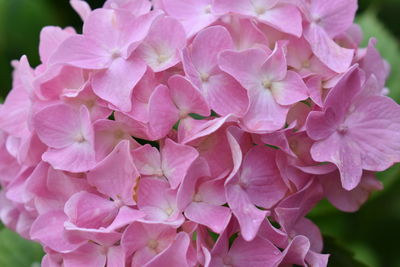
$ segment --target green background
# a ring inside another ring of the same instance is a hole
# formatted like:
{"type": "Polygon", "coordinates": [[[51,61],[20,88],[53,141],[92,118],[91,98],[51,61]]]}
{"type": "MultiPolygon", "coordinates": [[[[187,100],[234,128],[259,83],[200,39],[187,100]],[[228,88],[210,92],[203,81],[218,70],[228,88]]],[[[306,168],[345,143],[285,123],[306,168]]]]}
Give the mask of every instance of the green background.
{"type": "MultiPolygon", "coordinates": [[[[398,165],[388,171],[378,175],[385,185],[385,190],[373,194],[370,199],[358,212],[350,214],[343,213],[338,211],[325,201],[319,204],[312,212],[309,217],[320,226],[325,238],[325,252],[332,254],[329,266],[348,267],[359,266],[384,267],[400,267],[400,176],[400,166],[398,165]]],[[[0,100],[5,98],[11,86],[11,60],[20,58],[22,54],[28,55],[31,65],[35,66],[39,63],[38,52],[39,34],[42,27],[47,25],[68,26],[72,25],[78,30],[82,24],[79,18],[70,7],[67,0],[0,0],[0,100]]],[[[392,65],[392,74],[388,82],[388,86],[391,90],[391,96],[400,104],[400,52],[399,48],[400,32],[400,0],[361,0],[357,20],[361,25],[365,34],[363,45],[367,43],[368,38],[373,36],[378,38],[378,48],[384,56],[392,65]]],[[[0,267],[20,267],[37,266],[43,254],[39,245],[24,240],[17,235],[3,227],[0,222],[0,267]]],[[[100,7],[104,1],[99,0],[86,0],[93,7],[100,7]]]]}

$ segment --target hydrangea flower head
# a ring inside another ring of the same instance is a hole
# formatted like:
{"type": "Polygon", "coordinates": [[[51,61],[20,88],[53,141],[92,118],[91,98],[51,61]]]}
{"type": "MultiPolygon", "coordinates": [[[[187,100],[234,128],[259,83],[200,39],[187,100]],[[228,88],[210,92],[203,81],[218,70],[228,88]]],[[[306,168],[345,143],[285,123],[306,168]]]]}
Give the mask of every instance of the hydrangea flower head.
{"type": "Polygon", "coordinates": [[[359,48],[361,39],[354,23],[357,1],[285,0],[107,0],[102,8],[92,10],[84,0],[71,0],[71,5],[84,21],[81,35],[71,28],[47,27],[42,30],[39,49],[41,64],[32,69],[26,56],[12,63],[15,69],[13,87],[4,103],[0,105],[0,197],[0,220],[23,237],[39,242],[47,253],[41,262],[43,267],[120,267],[124,266],[141,267],[208,267],[285,266],[293,264],[304,266],[327,266],[330,255],[322,253],[323,241],[318,227],[305,217],[321,199],[326,198],[338,209],[348,212],[356,211],[367,199],[371,192],[383,189],[374,174],[400,161],[400,106],[386,96],[385,82],[390,69],[375,47],[376,40],[372,39],[366,48],[359,48]]]}

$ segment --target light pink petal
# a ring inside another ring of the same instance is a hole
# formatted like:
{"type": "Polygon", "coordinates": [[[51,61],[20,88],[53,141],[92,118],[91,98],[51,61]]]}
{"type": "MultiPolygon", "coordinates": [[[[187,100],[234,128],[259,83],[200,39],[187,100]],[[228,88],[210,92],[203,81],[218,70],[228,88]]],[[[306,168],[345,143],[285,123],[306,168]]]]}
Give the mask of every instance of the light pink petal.
{"type": "Polygon", "coordinates": [[[244,267],[245,266],[252,266],[256,267],[273,266],[279,260],[280,256],[280,252],[278,248],[274,246],[271,242],[266,239],[261,238],[257,237],[250,242],[245,241],[242,237],[238,237],[233,243],[228,255],[231,257],[232,263],[236,266],[244,267]]]}
{"type": "Polygon", "coordinates": [[[170,184],[172,189],[176,189],[183,180],[190,166],[198,156],[198,152],[194,148],[189,146],[176,143],[169,139],[166,139],[165,144],[161,151],[162,165],[162,169],[165,176],[168,180],[170,184]]]}
{"type": "Polygon", "coordinates": [[[244,18],[238,18],[232,17],[230,23],[226,26],[230,33],[233,39],[236,49],[240,51],[259,46],[268,45],[269,41],[265,35],[257,26],[253,20],[244,18]],[[244,31],[247,34],[243,34],[244,31]]]}
{"type": "Polygon", "coordinates": [[[286,77],[281,81],[273,83],[271,88],[274,98],[279,104],[284,105],[290,105],[308,98],[307,87],[300,76],[296,72],[288,71],[286,77]]]}
{"type": "Polygon", "coordinates": [[[139,172],[140,173],[144,175],[164,175],[162,174],[161,165],[161,159],[159,151],[154,147],[151,146],[147,144],[133,151],[132,152],[133,160],[136,167],[139,172]]]}
{"type": "Polygon", "coordinates": [[[178,108],[174,103],[171,97],[169,88],[164,85],[159,85],[154,91],[150,98],[148,107],[149,117],[149,125],[151,132],[160,137],[160,139],[166,136],[171,130],[175,124],[179,119],[179,112],[178,108]]]}
{"type": "Polygon", "coordinates": [[[220,68],[235,78],[244,88],[249,89],[260,87],[262,82],[260,73],[260,69],[269,56],[264,50],[258,49],[249,49],[241,52],[231,51],[225,51],[221,53],[218,60],[220,68]]]}
{"type": "Polygon", "coordinates": [[[108,154],[112,152],[116,145],[125,140],[129,141],[131,148],[136,148],[140,146],[131,136],[131,130],[127,124],[121,122],[104,119],[96,121],[94,125],[95,136],[95,140],[96,160],[100,161],[104,159],[108,154]]]}
{"type": "Polygon", "coordinates": [[[328,4],[325,0],[312,0],[310,7],[310,12],[312,17],[318,25],[322,27],[329,35],[332,39],[333,38],[347,30],[352,24],[354,20],[355,15],[357,8],[357,0],[336,0],[332,1],[328,4]]]}
{"type": "Polygon", "coordinates": [[[7,112],[7,116],[0,116],[0,126],[3,131],[8,133],[14,136],[23,138],[30,132],[27,123],[29,115],[30,117],[31,102],[30,98],[27,92],[21,88],[17,90],[15,89],[11,90],[4,102],[0,107],[0,112],[7,112]]]}
{"type": "Polygon", "coordinates": [[[200,184],[197,190],[197,194],[201,199],[204,202],[215,205],[223,205],[227,202],[226,200],[224,184],[225,181],[222,179],[217,179],[213,180],[209,180],[200,184]]]}
{"type": "Polygon", "coordinates": [[[249,16],[254,16],[261,15],[258,13],[264,12],[274,7],[280,0],[270,0],[272,1],[264,0],[238,0],[234,2],[227,0],[215,0],[215,9],[217,12],[224,13],[233,12],[249,16]]]}
{"type": "Polygon", "coordinates": [[[210,228],[213,232],[218,233],[222,233],[229,222],[231,217],[231,213],[229,208],[221,206],[213,205],[207,203],[201,202],[192,202],[185,210],[185,216],[190,220],[206,226],[210,228]]]}
{"type": "Polygon", "coordinates": [[[308,239],[304,236],[300,235],[299,236],[295,236],[283,252],[282,255],[282,263],[280,264],[295,264],[303,266],[306,266],[305,261],[304,262],[306,255],[307,254],[310,248],[310,243],[308,239]]]}
{"type": "Polygon", "coordinates": [[[232,77],[224,73],[219,73],[209,77],[208,81],[202,84],[202,89],[209,104],[212,109],[221,116],[225,116],[232,113],[236,115],[241,116],[245,113],[248,106],[248,97],[244,88],[232,77]]]}
{"type": "Polygon", "coordinates": [[[162,0],[163,6],[167,13],[173,17],[178,19],[184,27],[186,31],[186,35],[189,37],[193,36],[196,33],[207,26],[213,23],[218,17],[213,14],[212,9],[213,0],[190,0],[186,1],[172,0],[162,0]]]}
{"type": "MultiPolygon", "coordinates": [[[[160,252],[169,246],[173,241],[175,237],[176,233],[176,229],[170,226],[162,224],[147,224],[135,222],[128,226],[123,235],[121,240],[121,244],[124,250],[126,256],[128,256],[145,248],[149,245],[149,241],[153,240],[158,242],[158,251],[160,252]]],[[[156,254],[153,249],[152,257],[156,254]]]]}
{"type": "Polygon", "coordinates": [[[51,212],[40,215],[34,222],[30,231],[30,237],[32,240],[39,241],[46,246],[54,250],[61,252],[68,252],[74,250],[82,244],[72,244],[65,238],[64,233],[64,222],[68,220],[68,217],[61,211],[51,211],[51,212]]]}
{"type": "Polygon", "coordinates": [[[59,149],[50,149],[43,154],[42,157],[43,161],[48,162],[55,169],[73,172],[84,172],[89,170],[94,167],[95,163],[95,153],[92,145],[87,143],[81,144],[76,144],[76,143],[67,147],[59,149]]]}
{"type": "Polygon", "coordinates": [[[196,184],[198,180],[203,177],[207,177],[211,175],[209,169],[207,162],[204,158],[198,158],[190,167],[184,180],[182,184],[178,190],[177,201],[178,209],[181,210],[185,209],[193,200],[196,188],[196,184]]]}
{"type": "Polygon", "coordinates": [[[315,252],[321,252],[323,248],[323,238],[320,230],[319,227],[310,220],[307,218],[301,218],[297,223],[295,226],[294,231],[299,235],[303,235],[307,237],[309,239],[310,243],[310,250],[314,251],[315,252]]]}
{"type": "Polygon", "coordinates": [[[287,33],[293,35],[297,37],[301,37],[302,33],[302,17],[300,12],[295,6],[291,5],[279,5],[271,9],[266,10],[263,14],[259,15],[259,20],[272,27],[282,32],[287,33]]]}
{"type": "Polygon", "coordinates": [[[93,137],[93,131],[90,127],[90,120],[88,112],[86,108],[82,107],[81,113],[79,110],[63,104],[59,104],[44,108],[34,116],[34,120],[33,125],[40,139],[47,145],[54,148],[63,148],[77,142],[82,142],[85,140],[91,141],[93,137]]]}
{"type": "Polygon", "coordinates": [[[132,90],[142,77],[146,71],[146,65],[142,60],[135,56],[125,60],[121,57],[114,60],[109,68],[106,70],[101,71],[95,74],[92,81],[93,90],[98,96],[114,105],[122,111],[128,112],[132,109],[131,102],[132,90]]]}
{"type": "Polygon", "coordinates": [[[189,248],[190,244],[190,239],[186,233],[180,232],[176,237],[173,243],[161,253],[154,258],[148,263],[143,267],[160,267],[164,266],[185,267],[189,267],[187,256],[187,252],[189,248]]]}
{"type": "MultiPolygon", "coordinates": [[[[64,40],[71,36],[76,32],[71,28],[62,29],[58,27],[51,26],[47,26],[42,29],[40,33],[40,37],[39,50],[40,58],[42,63],[47,63],[53,54],[64,40]]],[[[78,2],[77,0],[74,1],[78,2]]]]}
{"type": "Polygon", "coordinates": [[[111,232],[117,230],[138,220],[143,218],[145,215],[144,213],[140,211],[126,206],[122,206],[119,210],[119,211],[113,222],[107,227],[107,231],[111,232]]]}
{"type": "Polygon", "coordinates": [[[54,147],[45,152],[42,157],[44,161],[48,162],[56,169],[60,169],[75,172],[80,172],[89,170],[95,163],[95,157],[93,139],[93,130],[87,108],[82,106],[78,114],[76,110],[68,106],[62,104],[48,107],[37,114],[34,119],[34,125],[39,137],[45,144],[47,143],[50,147],[54,147]],[[64,118],[63,124],[59,121],[64,118]]]}
{"type": "Polygon", "coordinates": [[[246,241],[250,241],[254,239],[262,222],[263,222],[268,214],[268,211],[263,211],[255,207],[251,202],[247,194],[240,186],[236,185],[228,185],[226,191],[228,203],[233,213],[238,220],[240,225],[241,234],[246,241]]]}
{"type": "Polygon", "coordinates": [[[110,8],[114,9],[127,10],[136,16],[144,15],[145,14],[149,13],[152,7],[152,3],[147,0],[139,0],[135,1],[125,0],[107,0],[105,4],[104,5],[105,8],[110,8]]]}
{"type": "Polygon", "coordinates": [[[186,38],[185,31],[181,24],[176,20],[170,17],[164,17],[156,20],[151,27],[147,37],[138,48],[138,53],[149,66],[156,72],[162,71],[175,65],[180,61],[180,52],[184,47],[186,43],[186,38]]]}
{"type": "Polygon", "coordinates": [[[289,107],[280,105],[276,103],[273,96],[271,91],[267,89],[257,89],[249,91],[250,104],[247,112],[242,120],[244,125],[251,131],[256,132],[275,131],[281,129],[284,125],[286,121],[286,116],[289,111],[289,107]]]}
{"type": "Polygon", "coordinates": [[[88,17],[91,11],[91,9],[87,2],[82,0],[70,0],[70,4],[73,8],[79,15],[84,22],[87,17],[88,17]]]}
{"type": "Polygon", "coordinates": [[[287,65],[284,48],[285,48],[285,44],[281,42],[277,42],[275,46],[275,48],[263,65],[261,69],[263,75],[263,79],[266,79],[271,82],[279,81],[283,80],[286,76],[287,72],[287,65]]]}
{"type": "Polygon", "coordinates": [[[233,42],[231,37],[228,31],[224,27],[220,26],[212,26],[203,30],[197,34],[192,43],[191,56],[192,63],[196,68],[200,75],[210,75],[213,70],[217,64],[217,56],[221,51],[229,49],[233,49],[233,42]],[[211,43],[210,40],[214,40],[211,43]]]}
{"type": "Polygon", "coordinates": [[[110,197],[115,201],[122,201],[125,205],[130,205],[134,204],[133,196],[134,188],[136,181],[140,175],[133,163],[130,152],[130,147],[129,143],[126,139],[125,141],[121,141],[107,157],[95,166],[87,175],[88,182],[92,185],[96,187],[98,191],[110,197]]]}
{"type": "Polygon", "coordinates": [[[287,190],[286,186],[281,177],[275,161],[275,151],[271,148],[256,146],[247,153],[243,162],[243,166],[239,176],[239,183],[247,193],[251,201],[256,205],[268,209],[273,206],[285,196],[287,190]]]}
{"type": "Polygon", "coordinates": [[[357,211],[360,207],[367,199],[372,191],[378,190],[382,189],[382,185],[373,175],[369,173],[365,173],[362,178],[360,183],[357,187],[350,191],[344,190],[340,181],[340,175],[337,171],[332,173],[327,175],[321,176],[320,180],[323,186],[327,199],[337,208],[343,211],[348,212],[353,212],[357,211]]]}
{"type": "Polygon", "coordinates": [[[382,171],[388,168],[394,163],[400,161],[400,131],[400,107],[391,99],[385,96],[365,97],[358,104],[354,111],[349,115],[344,124],[348,127],[348,135],[351,140],[349,145],[356,145],[359,152],[362,156],[362,167],[367,170],[374,171],[382,171]]]}
{"type": "Polygon", "coordinates": [[[364,70],[366,73],[367,78],[373,75],[376,77],[378,84],[378,88],[381,90],[384,86],[389,74],[388,68],[386,66],[387,63],[383,60],[381,55],[375,46],[376,44],[376,39],[370,39],[365,55],[360,62],[360,68],[364,70]]]}
{"type": "Polygon", "coordinates": [[[125,256],[121,246],[113,246],[109,248],[108,247],[107,260],[107,267],[120,267],[125,265],[125,256]]]}
{"type": "MultiPolygon", "coordinates": [[[[137,202],[139,208],[143,208],[147,206],[152,206],[167,210],[170,206],[170,203],[168,203],[167,194],[170,189],[168,183],[164,180],[152,178],[144,178],[140,180],[138,188],[138,204],[137,202]]],[[[166,212],[165,212],[164,216],[167,215],[166,212]]]]}
{"type": "Polygon", "coordinates": [[[107,199],[94,194],[83,191],[74,195],[66,202],[65,206],[64,211],[69,218],[70,222],[79,227],[98,229],[99,228],[108,226],[114,219],[117,214],[118,209],[113,202],[107,199]]]}
{"type": "Polygon", "coordinates": [[[332,40],[322,28],[316,25],[312,24],[307,28],[305,30],[304,35],[306,39],[309,43],[311,47],[313,52],[318,58],[320,60],[332,70],[338,73],[344,72],[349,68],[353,58],[354,50],[341,47],[332,40]]]}
{"type": "Polygon", "coordinates": [[[106,262],[106,255],[102,254],[101,251],[102,247],[94,243],[89,242],[72,253],[70,253],[63,255],[63,267],[94,267],[105,266],[106,262]]]}
{"type": "Polygon", "coordinates": [[[61,44],[53,55],[50,59],[49,63],[62,63],[81,68],[90,69],[102,69],[108,67],[112,59],[110,53],[105,49],[95,40],[91,38],[85,37],[81,35],[76,35],[70,37],[61,43],[61,44]]]}
{"type": "Polygon", "coordinates": [[[210,109],[207,104],[207,103],[201,94],[194,86],[191,82],[182,76],[178,75],[175,75],[168,79],[168,84],[170,88],[171,97],[174,103],[179,109],[181,116],[186,116],[190,113],[198,114],[206,117],[210,115],[210,109]]]}
{"type": "Polygon", "coordinates": [[[215,132],[219,129],[227,122],[233,119],[231,115],[226,115],[228,116],[213,119],[211,120],[196,120],[188,118],[181,120],[178,130],[178,137],[179,143],[184,144],[188,143],[192,141],[211,134],[215,132]]]}

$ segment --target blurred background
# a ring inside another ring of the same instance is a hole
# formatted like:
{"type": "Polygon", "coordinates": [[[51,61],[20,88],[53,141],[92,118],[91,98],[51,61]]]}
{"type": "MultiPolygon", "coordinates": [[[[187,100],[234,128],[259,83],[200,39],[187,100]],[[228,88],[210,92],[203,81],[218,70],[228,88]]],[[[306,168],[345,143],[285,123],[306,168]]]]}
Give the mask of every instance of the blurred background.
{"type": "MultiPolygon", "coordinates": [[[[321,228],[325,241],[325,252],[332,254],[329,266],[342,267],[366,266],[377,267],[383,266],[392,267],[400,267],[400,166],[396,165],[386,172],[378,174],[385,186],[385,190],[373,194],[367,203],[358,212],[350,214],[339,212],[326,201],[321,202],[309,216],[321,228]]],[[[38,46],[40,29],[46,25],[73,26],[79,31],[81,24],[80,19],[70,7],[68,0],[0,0],[0,102],[4,99],[11,87],[11,60],[20,58],[22,54],[26,54],[32,66],[39,65],[38,46]]],[[[382,54],[392,65],[392,74],[387,85],[391,91],[391,96],[400,104],[400,26],[399,22],[400,8],[400,0],[360,0],[357,21],[362,27],[365,35],[363,43],[364,47],[371,36],[378,38],[378,48],[382,54]]],[[[4,228],[0,222],[0,267],[17,267],[40,266],[40,260],[43,254],[40,246],[22,239],[12,232],[4,228]]],[[[87,0],[92,8],[100,7],[105,0],[87,0]]]]}

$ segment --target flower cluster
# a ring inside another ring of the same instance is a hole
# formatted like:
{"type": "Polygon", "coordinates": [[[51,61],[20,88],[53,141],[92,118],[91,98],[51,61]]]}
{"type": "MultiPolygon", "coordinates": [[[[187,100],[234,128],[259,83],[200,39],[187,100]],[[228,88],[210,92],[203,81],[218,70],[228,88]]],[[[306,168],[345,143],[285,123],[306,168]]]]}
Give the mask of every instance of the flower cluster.
{"type": "Polygon", "coordinates": [[[85,1],[70,0],[84,22],[82,35],[71,28],[47,27],[41,31],[39,48],[41,64],[33,69],[25,56],[15,63],[13,89],[0,107],[0,219],[24,237],[42,243],[46,253],[41,266],[48,267],[122,267],[185,267],[194,266],[217,267],[276,266],[293,264],[305,266],[327,266],[328,254],[322,254],[323,243],[318,227],[305,217],[317,202],[326,197],[338,209],[348,212],[356,211],[372,191],[381,189],[381,183],[375,179],[374,172],[383,171],[400,160],[400,107],[386,95],[385,81],[390,68],[375,49],[375,39],[365,48],[359,48],[363,33],[353,22],[357,6],[356,0],[107,0],[102,8],[91,10],[85,1]]]}

